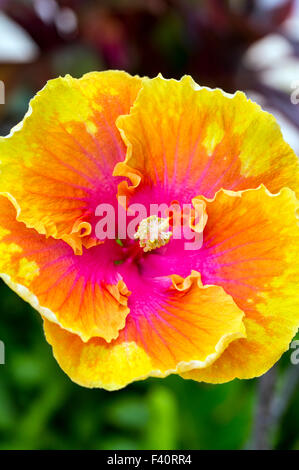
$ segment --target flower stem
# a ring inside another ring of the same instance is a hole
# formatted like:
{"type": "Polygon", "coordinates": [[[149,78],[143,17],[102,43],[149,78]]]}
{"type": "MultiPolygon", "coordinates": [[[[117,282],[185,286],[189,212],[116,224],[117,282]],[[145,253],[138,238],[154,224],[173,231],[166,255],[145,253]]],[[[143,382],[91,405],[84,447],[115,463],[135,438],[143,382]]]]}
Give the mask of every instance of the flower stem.
{"type": "Polygon", "coordinates": [[[264,375],[258,379],[257,398],[257,405],[250,448],[257,450],[267,450],[271,449],[271,429],[272,425],[271,412],[271,408],[272,402],[275,392],[277,377],[277,367],[275,366],[264,375]]]}

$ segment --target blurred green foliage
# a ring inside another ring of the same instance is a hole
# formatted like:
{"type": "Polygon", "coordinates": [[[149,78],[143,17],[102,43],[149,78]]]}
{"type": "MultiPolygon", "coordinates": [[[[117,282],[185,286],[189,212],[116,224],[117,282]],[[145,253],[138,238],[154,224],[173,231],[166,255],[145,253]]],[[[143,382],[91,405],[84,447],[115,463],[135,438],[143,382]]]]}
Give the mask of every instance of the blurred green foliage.
{"type": "MultiPolygon", "coordinates": [[[[209,449],[239,449],[247,447],[250,436],[256,395],[256,381],[238,381],[216,386],[188,381],[172,375],[166,379],[150,379],[133,384],[117,392],[84,389],[75,384],[62,372],[52,355],[51,349],[45,340],[39,315],[2,283],[0,287],[0,339],[5,342],[6,364],[0,366],[0,449],[209,449]]],[[[283,419],[283,424],[275,437],[276,448],[299,448],[297,426],[299,415],[299,402],[297,394],[291,401],[283,419]]],[[[282,370],[288,366],[290,358],[289,351],[281,362],[282,370]]]]}

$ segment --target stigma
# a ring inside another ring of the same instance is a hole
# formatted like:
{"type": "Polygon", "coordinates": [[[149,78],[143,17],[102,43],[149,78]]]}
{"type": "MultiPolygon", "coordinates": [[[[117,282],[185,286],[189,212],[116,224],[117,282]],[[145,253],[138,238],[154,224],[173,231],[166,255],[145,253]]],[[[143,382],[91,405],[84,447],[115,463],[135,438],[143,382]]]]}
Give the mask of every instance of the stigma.
{"type": "Polygon", "coordinates": [[[169,227],[169,218],[159,218],[155,215],[149,217],[142,220],[139,225],[137,231],[134,236],[135,239],[139,239],[139,243],[140,247],[142,247],[144,252],[148,252],[161,247],[167,244],[172,236],[172,232],[167,230],[169,227]]]}

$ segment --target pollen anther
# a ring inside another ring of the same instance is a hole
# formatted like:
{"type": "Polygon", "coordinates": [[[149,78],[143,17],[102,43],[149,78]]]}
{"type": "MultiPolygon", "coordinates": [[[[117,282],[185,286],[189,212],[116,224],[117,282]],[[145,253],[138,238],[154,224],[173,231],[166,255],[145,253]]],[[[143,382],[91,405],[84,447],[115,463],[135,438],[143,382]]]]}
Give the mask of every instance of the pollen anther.
{"type": "Polygon", "coordinates": [[[139,243],[140,247],[142,247],[144,252],[148,252],[161,247],[167,244],[172,236],[172,232],[167,230],[169,227],[169,218],[159,218],[155,215],[149,217],[142,220],[139,225],[137,231],[134,236],[135,239],[139,239],[139,243]]]}

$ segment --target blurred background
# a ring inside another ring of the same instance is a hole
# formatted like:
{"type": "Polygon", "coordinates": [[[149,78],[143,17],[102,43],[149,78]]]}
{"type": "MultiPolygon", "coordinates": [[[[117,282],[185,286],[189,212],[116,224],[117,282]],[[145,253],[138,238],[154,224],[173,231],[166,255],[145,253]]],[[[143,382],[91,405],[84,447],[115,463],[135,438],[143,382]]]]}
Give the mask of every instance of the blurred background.
{"type": "MultiPolygon", "coordinates": [[[[4,135],[24,117],[29,101],[48,79],[69,73],[76,77],[93,70],[124,69],[131,73],[153,77],[160,72],[167,78],[178,78],[189,73],[201,85],[220,87],[229,92],[240,89],[276,116],[282,128],[285,138],[299,156],[299,91],[299,40],[299,1],[290,0],[66,0],[0,0],[0,78],[5,84],[5,104],[0,104],[0,134],[4,135]]],[[[291,351],[286,352],[278,365],[261,380],[237,381],[217,386],[186,381],[174,376],[163,380],[151,379],[131,385],[117,393],[84,389],[72,383],[58,367],[44,338],[39,315],[1,283],[0,288],[0,339],[5,343],[6,365],[0,365],[0,449],[241,449],[252,448],[299,449],[299,366],[290,364],[291,351]]]]}

